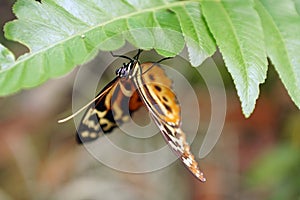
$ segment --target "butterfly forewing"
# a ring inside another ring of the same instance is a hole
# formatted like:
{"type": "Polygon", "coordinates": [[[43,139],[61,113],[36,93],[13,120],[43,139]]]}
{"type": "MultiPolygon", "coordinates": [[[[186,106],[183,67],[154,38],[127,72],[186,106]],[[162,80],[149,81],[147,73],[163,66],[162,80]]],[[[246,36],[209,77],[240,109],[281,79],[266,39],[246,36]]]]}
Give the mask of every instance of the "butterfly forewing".
{"type": "Polygon", "coordinates": [[[195,159],[193,154],[191,153],[189,144],[187,143],[185,134],[181,129],[180,127],[174,126],[171,125],[153,116],[153,118],[155,122],[158,126],[161,131],[164,138],[174,152],[181,160],[184,164],[192,173],[197,178],[201,181],[205,183],[206,179],[203,174],[199,168],[198,164],[195,159]]]}
{"type": "Polygon", "coordinates": [[[164,138],[174,152],[182,161],[189,170],[202,182],[206,181],[203,174],[200,170],[196,161],[192,153],[191,153],[189,144],[187,143],[185,133],[180,129],[181,121],[180,107],[175,94],[171,88],[172,82],[166,75],[164,71],[158,64],[150,63],[146,63],[141,65],[142,73],[138,74],[134,77],[134,81],[137,86],[140,95],[143,101],[147,107],[151,115],[155,122],[158,126],[161,131],[164,138]]]}

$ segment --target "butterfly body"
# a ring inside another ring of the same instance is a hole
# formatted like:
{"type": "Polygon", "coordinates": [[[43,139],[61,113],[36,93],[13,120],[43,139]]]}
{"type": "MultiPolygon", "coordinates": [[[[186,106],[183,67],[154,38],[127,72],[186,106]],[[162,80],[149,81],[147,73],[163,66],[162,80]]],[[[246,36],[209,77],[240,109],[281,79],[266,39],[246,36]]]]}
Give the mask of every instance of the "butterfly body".
{"type": "MultiPolygon", "coordinates": [[[[116,70],[117,77],[110,82],[96,97],[97,101],[88,108],[82,119],[77,132],[77,142],[82,143],[92,141],[96,139],[102,134],[110,133],[116,127],[129,120],[132,114],[142,106],[145,106],[162,133],[163,137],[174,152],[191,172],[195,176],[202,182],[206,180],[199,168],[197,163],[194,158],[186,141],[185,133],[181,129],[181,120],[180,107],[175,94],[172,90],[172,80],[167,77],[164,70],[160,67],[159,63],[154,63],[150,62],[140,64],[138,60],[139,53],[128,63],[124,63],[122,67],[116,70]]],[[[126,56],[118,56],[127,58],[126,56]]]]}

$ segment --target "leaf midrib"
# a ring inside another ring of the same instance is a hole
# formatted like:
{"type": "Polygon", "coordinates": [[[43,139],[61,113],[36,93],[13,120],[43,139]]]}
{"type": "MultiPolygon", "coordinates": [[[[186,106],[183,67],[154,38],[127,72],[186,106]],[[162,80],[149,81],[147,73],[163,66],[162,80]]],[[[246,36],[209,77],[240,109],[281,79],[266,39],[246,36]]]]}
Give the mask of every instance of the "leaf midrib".
{"type": "MultiPolygon", "coordinates": [[[[290,62],[291,60],[291,58],[287,50],[287,47],[284,39],[280,30],[275,22],[274,18],[273,17],[270,13],[266,8],[263,3],[260,2],[260,0],[257,0],[257,1],[261,6],[269,17],[270,17],[272,24],[275,28],[276,29],[279,36],[280,42],[281,43],[286,56],[287,56],[288,64],[293,73],[292,74],[292,78],[293,76],[294,80],[297,80],[297,77],[295,76],[296,72],[294,70],[292,63],[290,62]]],[[[297,85],[299,84],[298,82],[297,85]]]]}
{"type": "Polygon", "coordinates": [[[200,43],[201,39],[200,40],[197,30],[196,32],[196,28],[195,23],[190,13],[187,11],[186,6],[183,7],[183,8],[186,14],[190,19],[192,23],[193,27],[193,31],[194,29],[195,31],[194,30],[197,40],[197,42],[200,43]]]}
{"type": "Polygon", "coordinates": [[[112,23],[121,19],[125,19],[130,17],[148,12],[154,12],[162,9],[166,9],[171,7],[180,6],[180,5],[183,6],[186,4],[191,3],[196,1],[192,0],[189,0],[191,1],[183,1],[177,2],[167,3],[164,5],[150,8],[138,10],[135,11],[137,12],[128,13],[130,14],[122,15],[120,16],[107,21],[91,27],[83,31],[73,35],[50,45],[40,51],[39,51],[32,53],[28,52],[30,53],[30,55],[25,57],[24,59],[16,60],[13,65],[15,65],[13,67],[9,67],[0,72],[0,75],[8,70],[11,70],[20,63],[24,62],[27,60],[28,60],[38,54],[45,52],[53,47],[54,47],[63,43],[76,37],[80,37],[86,33],[90,31],[99,27],[102,27],[108,24],[112,23]]]}
{"type": "Polygon", "coordinates": [[[229,18],[229,14],[226,10],[224,5],[223,2],[221,2],[223,11],[224,11],[226,15],[225,15],[230,25],[233,32],[235,41],[237,45],[236,45],[238,48],[238,50],[240,53],[243,65],[245,68],[245,73],[243,73],[244,77],[243,75],[243,81],[245,77],[246,81],[245,80],[246,87],[246,93],[247,103],[249,99],[249,90],[248,92],[249,86],[248,73],[247,69],[246,62],[244,59],[244,55],[245,56],[242,50],[241,51],[241,46],[238,44],[241,44],[238,37],[237,38],[237,34],[232,22],[231,18],[229,18]]]}

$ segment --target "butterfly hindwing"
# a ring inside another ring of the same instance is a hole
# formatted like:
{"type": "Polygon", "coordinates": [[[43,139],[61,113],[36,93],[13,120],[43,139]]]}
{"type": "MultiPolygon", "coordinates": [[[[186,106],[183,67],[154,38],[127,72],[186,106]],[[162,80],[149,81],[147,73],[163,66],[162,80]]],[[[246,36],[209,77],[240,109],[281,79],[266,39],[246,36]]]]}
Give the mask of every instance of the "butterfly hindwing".
{"type": "Polygon", "coordinates": [[[95,98],[99,97],[96,103],[91,105],[89,106],[84,114],[78,127],[76,136],[76,140],[78,143],[82,143],[92,141],[98,138],[100,133],[105,131],[101,131],[101,126],[99,122],[99,118],[103,118],[104,116],[106,114],[102,114],[103,116],[99,116],[99,113],[103,112],[107,112],[110,108],[105,107],[105,103],[110,96],[112,96],[112,94],[119,83],[117,78],[113,79],[108,85],[103,88],[95,98]],[[98,105],[97,109],[96,107],[95,109],[95,104],[98,105]]]}
{"type": "Polygon", "coordinates": [[[134,84],[129,80],[121,80],[117,77],[106,86],[96,97],[101,96],[95,103],[89,106],[84,115],[77,130],[76,139],[78,143],[83,143],[93,141],[95,140],[102,134],[110,133],[114,128],[129,120],[132,113],[140,108],[143,104],[136,91],[134,84]]]}

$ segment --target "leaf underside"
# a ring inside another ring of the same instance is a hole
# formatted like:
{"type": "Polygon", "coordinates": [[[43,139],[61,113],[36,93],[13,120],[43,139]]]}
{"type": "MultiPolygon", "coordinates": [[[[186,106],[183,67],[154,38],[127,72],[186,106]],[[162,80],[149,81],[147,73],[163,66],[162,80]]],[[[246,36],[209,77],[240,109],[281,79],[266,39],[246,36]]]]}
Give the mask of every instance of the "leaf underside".
{"type": "Polygon", "coordinates": [[[261,18],[262,24],[264,31],[267,52],[268,56],[273,64],[289,94],[296,105],[300,108],[300,59],[299,55],[300,49],[300,16],[299,9],[297,13],[297,8],[292,0],[286,1],[276,1],[275,5],[273,0],[255,0],[255,7],[261,18]],[[284,10],[286,12],[281,12],[284,10]]]}
{"type": "Polygon", "coordinates": [[[254,108],[256,99],[258,98],[259,92],[259,84],[265,81],[267,69],[267,61],[264,49],[264,43],[263,34],[258,15],[251,6],[250,1],[226,1],[222,2],[206,1],[203,4],[203,11],[209,27],[215,38],[218,46],[222,54],[227,67],[233,78],[237,91],[242,103],[242,108],[245,115],[249,116],[254,108]]]}
{"type": "Polygon", "coordinates": [[[204,25],[203,18],[193,19],[193,15],[201,16],[200,7],[199,2],[187,1],[135,1],[131,0],[123,1],[112,0],[106,1],[99,1],[89,0],[85,1],[77,0],[72,1],[62,0],[46,0],[41,3],[34,1],[18,0],[13,9],[18,19],[5,25],[5,35],[7,39],[14,40],[26,45],[30,49],[29,53],[18,58],[15,62],[1,60],[0,83],[1,88],[0,95],[7,95],[16,92],[23,88],[35,87],[50,78],[57,77],[67,73],[76,66],[85,62],[93,57],[98,50],[113,51],[123,46],[126,40],[138,48],[145,49],[149,49],[154,48],[156,51],[164,56],[173,56],[178,54],[184,46],[186,40],[192,41],[188,47],[193,55],[202,54],[206,56],[200,60],[196,60],[193,64],[200,65],[203,60],[214,53],[216,48],[214,42],[209,35],[208,29],[204,26],[194,28],[193,35],[189,34],[183,34],[187,31],[181,29],[180,22],[183,18],[188,19],[192,23],[195,19],[204,25]],[[186,11],[179,16],[175,13],[180,9],[186,11]],[[189,10],[193,10],[192,15],[189,15],[189,10]],[[203,42],[208,45],[202,46],[203,42]],[[194,46],[200,47],[195,50],[194,46]]]}
{"type": "Polygon", "coordinates": [[[49,79],[66,74],[78,65],[86,62],[94,57],[99,50],[112,51],[122,47],[127,41],[137,48],[146,49],[154,49],[163,56],[173,56],[179,54],[186,44],[191,64],[197,66],[216,51],[216,45],[220,49],[226,65],[234,81],[242,106],[244,116],[249,116],[253,110],[259,94],[259,84],[263,83],[266,77],[267,65],[267,56],[269,56],[294,102],[300,107],[299,76],[299,59],[296,55],[299,46],[291,45],[300,41],[298,32],[294,30],[294,25],[299,27],[299,5],[292,0],[282,2],[278,0],[251,0],[239,1],[229,0],[209,1],[143,0],[107,0],[103,1],[91,0],[45,0],[41,3],[31,0],[18,0],[13,9],[17,19],[6,24],[4,28],[6,38],[22,43],[31,51],[15,60],[14,56],[10,51],[0,44],[0,96],[12,94],[22,89],[37,86],[49,79]],[[283,4],[285,9],[277,9],[283,4]],[[292,75],[292,79],[286,78],[292,75]]]}

